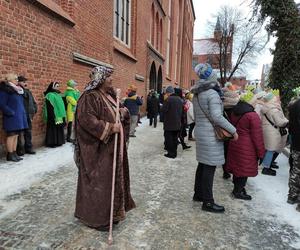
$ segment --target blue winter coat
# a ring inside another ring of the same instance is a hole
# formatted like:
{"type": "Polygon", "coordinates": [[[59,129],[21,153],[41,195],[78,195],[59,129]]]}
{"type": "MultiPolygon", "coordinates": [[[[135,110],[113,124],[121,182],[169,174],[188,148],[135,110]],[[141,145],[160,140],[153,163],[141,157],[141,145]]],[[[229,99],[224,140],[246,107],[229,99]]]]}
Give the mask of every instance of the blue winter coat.
{"type": "Polygon", "coordinates": [[[6,132],[9,132],[23,130],[28,128],[26,113],[24,108],[23,97],[14,91],[12,87],[9,86],[5,83],[0,83],[0,109],[3,113],[3,127],[6,132]]]}
{"type": "Polygon", "coordinates": [[[139,105],[140,107],[143,103],[143,100],[139,97],[137,96],[135,92],[130,92],[124,103],[124,105],[129,111],[130,115],[138,115],[139,113],[139,105]]]}

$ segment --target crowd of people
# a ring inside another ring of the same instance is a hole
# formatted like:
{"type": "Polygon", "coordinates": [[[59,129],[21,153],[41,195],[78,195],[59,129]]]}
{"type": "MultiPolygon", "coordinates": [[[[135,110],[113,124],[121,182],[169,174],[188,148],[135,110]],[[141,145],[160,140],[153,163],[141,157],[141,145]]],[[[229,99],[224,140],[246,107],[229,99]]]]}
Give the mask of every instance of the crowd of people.
{"type": "MultiPolygon", "coordinates": [[[[11,73],[6,76],[4,80],[0,82],[0,109],[3,114],[3,128],[6,134],[7,161],[17,162],[24,159],[21,157],[25,154],[35,154],[32,143],[32,122],[35,115],[37,113],[38,107],[34,97],[27,84],[27,80],[25,76],[15,74],[11,73]]],[[[73,80],[67,81],[67,90],[63,93],[59,92],[60,82],[51,82],[44,93],[43,118],[46,124],[46,132],[45,145],[48,147],[55,147],[63,145],[65,141],[74,142],[71,138],[73,125],[74,115],[77,103],[80,93],[76,88],[77,83],[73,80]],[[67,135],[65,139],[64,127],[67,126],[67,135]]]]}
{"type": "MultiPolygon", "coordinates": [[[[288,108],[288,120],[281,107],[279,91],[271,89],[264,90],[249,87],[244,90],[228,83],[222,88],[218,81],[217,76],[209,64],[200,64],[194,67],[199,79],[190,90],[184,90],[170,86],[164,87],[161,93],[150,89],[147,99],[146,111],[150,126],[157,127],[158,118],[163,124],[165,157],[173,159],[177,157],[177,148],[181,143],[183,150],[191,148],[185,141],[186,136],[189,141],[195,141],[197,166],[195,177],[193,201],[202,203],[202,209],[209,212],[220,213],[225,211],[224,207],[215,203],[213,192],[214,174],[218,166],[223,166],[223,179],[229,179],[232,175],[233,189],[231,194],[235,199],[249,200],[253,199],[246,191],[247,178],[257,176],[260,165],[264,175],[275,176],[278,165],[275,160],[289,142],[291,146],[289,192],[287,202],[291,204],[298,204],[297,208],[300,212],[300,87],[294,90],[295,95],[288,108]]],[[[60,82],[51,82],[44,93],[43,118],[46,124],[46,133],[45,144],[49,147],[61,146],[66,140],[75,144],[74,159],[79,171],[77,191],[75,216],[87,226],[106,232],[109,228],[112,186],[116,187],[114,195],[113,219],[114,225],[124,219],[126,212],[134,208],[135,204],[130,192],[129,166],[127,153],[129,137],[135,137],[136,128],[139,122],[140,108],[143,103],[143,96],[137,96],[137,86],[130,85],[125,98],[118,104],[118,96],[113,86],[112,69],[102,66],[96,66],[91,73],[89,82],[81,95],[76,87],[77,83],[73,79],[67,82],[67,91],[60,93],[60,82]],[[112,183],[112,162],[116,162],[115,184],[112,183]],[[64,128],[67,128],[67,134],[65,138],[64,128]],[[114,144],[117,137],[117,148],[114,144]]],[[[32,147],[31,136],[32,120],[37,111],[37,106],[33,96],[26,84],[27,78],[10,73],[0,84],[0,108],[3,113],[3,127],[7,136],[7,160],[16,162],[21,160],[20,153],[35,154],[32,147]]]]}
{"type": "MultiPolygon", "coordinates": [[[[288,111],[289,121],[283,111],[280,100],[279,90],[267,89],[263,90],[257,87],[249,86],[243,89],[228,82],[222,89],[217,79],[217,76],[209,64],[198,64],[195,69],[200,80],[189,90],[184,90],[170,86],[165,87],[160,95],[151,89],[147,99],[147,115],[150,120],[150,127],[154,119],[154,127],[156,127],[158,114],[163,123],[164,135],[164,148],[167,152],[164,156],[170,158],[177,158],[177,144],[182,144],[183,149],[191,148],[185,144],[184,139],[187,135],[190,141],[196,140],[196,158],[198,162],[195,178],[193,201],[203,202],[202,209],[211,212],[224,212],[225,208],[215,203],[212,190],[215,170],[217,166],[223,166],[223,178],[228,179],[232,177],[233,186],[232,195],[235,199],[251,200],[252,196],[247,193],[246,188],[247,179],[258,175],[259,166],[263,175],[276,176],[276,171],[279,167],[276,161],[277,157],[290,142],[291,151],[290,162],[291,167],[289,185],[289,192],[287,202],[291,204],[300,203],[300,177],[299,154],[300,116],[299,101],[300,87],[294,90],[295,98],[291,101],[288,111]],[[217,133],[220,127],[227,136],[218,139],[217,133]]],[[[300,204],[297,208],[300,212],[300,204]]]]}

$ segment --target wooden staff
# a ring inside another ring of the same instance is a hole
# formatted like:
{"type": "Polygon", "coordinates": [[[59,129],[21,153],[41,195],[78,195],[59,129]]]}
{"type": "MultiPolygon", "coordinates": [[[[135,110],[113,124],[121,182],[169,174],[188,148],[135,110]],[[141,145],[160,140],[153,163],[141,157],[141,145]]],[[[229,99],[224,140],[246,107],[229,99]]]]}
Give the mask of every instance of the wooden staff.
{"type": "MultiPolygon", "coordinates": [[[[112,184],[111,201],[110,220],[109,231],[108,244],[112,246],[113,240],[112,230],[113,226],[113,218],[114,202],[115,184],[116,166],[117,159],[118,141],[118,133],[115,133],[114,153],[113,162],[112,184]]],[[[119,105],[120,89],[117,89],[116,91],[117,97],[116,95],[117,100],[116,115],[116,124],[120,124],[119,105]]]]}

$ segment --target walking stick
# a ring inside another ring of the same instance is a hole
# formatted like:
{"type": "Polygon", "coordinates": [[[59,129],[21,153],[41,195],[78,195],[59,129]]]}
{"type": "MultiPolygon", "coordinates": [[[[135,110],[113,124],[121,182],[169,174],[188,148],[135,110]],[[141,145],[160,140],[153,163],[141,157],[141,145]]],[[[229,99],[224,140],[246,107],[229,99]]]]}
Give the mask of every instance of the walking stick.
{"type": "MultiPolygon", "coordinates": [[[[110,220],[109,231],[108,244],[111,245],[112,245],[113,241],[112,229],[113,225],[113,220],[114,200],[115,184],[116,166],[117,157],[118,141],[118,133],[115,133],[114,153],[113,162],[112,184],[111,201],[110,220]]],[[[117,124],[120,123],[119,114],[119,105],[120,89],[118,89],[116,90],[117,98],[116,117],[116,122],[117,124]]]]}

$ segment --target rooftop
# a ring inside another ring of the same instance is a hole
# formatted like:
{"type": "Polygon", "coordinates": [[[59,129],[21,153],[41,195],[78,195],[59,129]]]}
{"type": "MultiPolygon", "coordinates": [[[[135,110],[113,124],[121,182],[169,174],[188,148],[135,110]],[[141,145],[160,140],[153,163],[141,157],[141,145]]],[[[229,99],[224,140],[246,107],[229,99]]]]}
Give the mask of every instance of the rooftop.
{"type": "Polygon", "coordinates": [[[218,54],[219,52],[219,47],[217,42],[212,38],[209,38],[205,39],[198,39],[194,40],[193,46],[194,44],[194,50],[193,54],[196,55],[203,55],[214,54],[218,54]]]}

